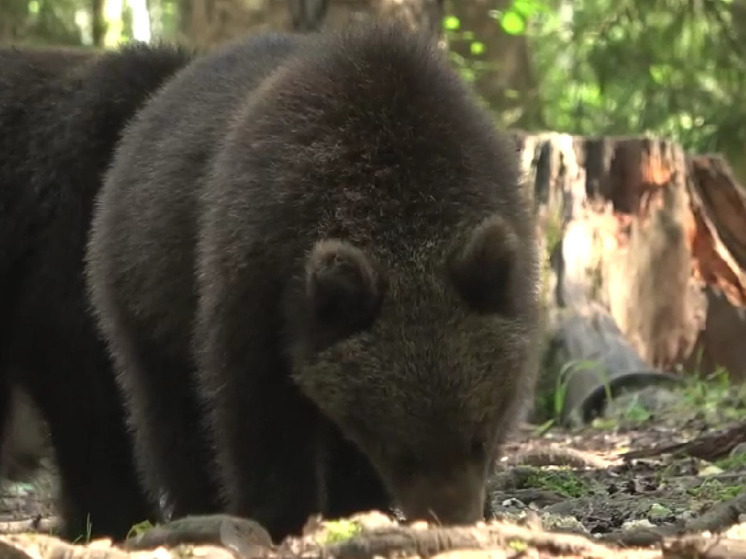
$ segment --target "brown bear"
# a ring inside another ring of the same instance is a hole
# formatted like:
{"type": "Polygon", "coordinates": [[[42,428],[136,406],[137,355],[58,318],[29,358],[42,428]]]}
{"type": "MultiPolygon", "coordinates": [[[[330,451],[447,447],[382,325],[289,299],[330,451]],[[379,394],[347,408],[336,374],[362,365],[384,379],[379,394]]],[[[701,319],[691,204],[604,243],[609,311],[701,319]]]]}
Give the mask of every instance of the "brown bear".
{"type": "Polygon", "coordinates": [[[151,491],[163,486],[178,517],[214,510],[213,482],[220,484],[224,512],[260,521],[276,540],[299,531],[309,514],[319,512],[329,517],[397,505],[409,519],[424,518],[448,524],[471,522],[482,518],[486,477],[504,440],[529,399],[535,378],[538,282],[535,222],[530,196],[522,189],[514,143],[495,124],[430,40],[394,23],[370,21],[307,36],[271,34],[236,41],[194,61],[161,89],[126,128],[99,196],[87,250],[87,280],[100,327],[114,355],[136,434],[137,456],[151,491]]]}
{"type": "MultiPolygon", "coordinates": [[[[84,251],[94,199],[124,124],[168,76],[186,63],[190,55],[182,49],[135,44],[105,53],[82,49],[29,48],[8,46],[0,48],[0,431],[12,445],[14,397],[17,389],[28,395],[47,423],[61,484],[60,515],[64,524],[61,535],[69,539],[98,535],[124,538],[133,524],[148,519],[157,520],[157,511],[139,484],[121,398],[104,341],[100,339],[87,301],[83,275],[84,251]]],[[[5,462],[0,468],[4,472],[13,464],[5,462]]]]}

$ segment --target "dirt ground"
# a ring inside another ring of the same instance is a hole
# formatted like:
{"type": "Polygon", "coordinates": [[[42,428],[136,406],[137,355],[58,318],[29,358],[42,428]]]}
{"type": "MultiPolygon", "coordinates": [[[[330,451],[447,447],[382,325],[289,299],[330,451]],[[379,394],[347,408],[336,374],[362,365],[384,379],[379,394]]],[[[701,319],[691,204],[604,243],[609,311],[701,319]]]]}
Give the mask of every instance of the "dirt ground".
{"type": "Polygon", "coordinates": [[[680,527],[690,524],[717,505],[746,494],[746,388],[730,386],[722,381],[704,382],[693,380],[677,391],[655,388],[620,397],[609,406],[605,416],[582,428],[571,430],[551,428],[542,432],[534,426],[525,426],[506,451],[505,470],[496,483],[497,490],[493,495],[493,510],[511,517],[533,509],[546,528],[583,534],[612,541],[628,541],[624,534],[645,527],[680,527]]]}
{"type": "MultiPolygon", "coordinates": [[[[746,501],[746,389],[719,384],[694,381],[677,392],[643,392],[623,396],[612,403],[605,416],[582,428],[570,430],[550,425],[524,425],[509,444],[490,490],[491,505],[496,518],[525,525],[539,525],[545,530],[587,536],[591,541],[638,546],[654,545],[649,529],[664,528],[674,530],[689,527],[709,528],[715,532],[739,522],[746,523],[746,510],[737,506],[728,508],[726,516],[700,524],[696,523],[741,494],[746,501]]],[[[54,468],[50,460],[45,460],[37,476],[29,483],[4,483],[0,487],[0,531],[15,532],[20,521],[51,517],[54,508],[52,499],[56,486],[54,468]]]]}

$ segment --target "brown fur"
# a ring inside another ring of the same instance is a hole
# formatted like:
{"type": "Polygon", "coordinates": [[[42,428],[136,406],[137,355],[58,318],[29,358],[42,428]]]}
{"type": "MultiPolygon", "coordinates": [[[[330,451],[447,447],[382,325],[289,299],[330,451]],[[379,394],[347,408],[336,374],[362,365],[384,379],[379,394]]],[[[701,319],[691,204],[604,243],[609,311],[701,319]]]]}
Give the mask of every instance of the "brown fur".
{"type": "Polygon", "coordinates": [[[537,265],[533,211],[519,184],[516,156],[511,141],[496,132],[489,117],[429,42],[396,25],[367,23],[329,34],[259,38],[230,45],[195,62],[155,97],[126,131],[100,197],[88,250],[88,282],[101,327],[116,357],[137,433],[140,462],[153,484],[164,483],[179,515],[210,511],[210,443],[214,446],[226,511],[258,519],[277,538],[299,530],[308,514],[319,511],[331,517],[397,502],[409,517],[435,517],[445,523],[469,522],[481,517],[486,474],[533,388],[537,317],[537,265]],[[202,402],[206,434],[198,439],[202,402]]]}
{"type": "MultiPolygon", "coordinates": [[[[94,198],[125,123],[160,85],[189,59],[189,53],[177,48],[132,44],[104,53],[74,49],[0,47],[0,435],[13,436],[1,422],[14,419],[9,398],[17,387],[30,398],[47,424],[60,483],[58,514],[63,524],[59,534],[71,541],[84,536],[123,538],[134,523],[157,519],[157,508],[148,502],[139,484],[120,396],[111,367],[111,362],[89,310],[83,275],[83,258],[94,198]]],[[[0,453],[0,461],[10,456],[0,453]]]]}

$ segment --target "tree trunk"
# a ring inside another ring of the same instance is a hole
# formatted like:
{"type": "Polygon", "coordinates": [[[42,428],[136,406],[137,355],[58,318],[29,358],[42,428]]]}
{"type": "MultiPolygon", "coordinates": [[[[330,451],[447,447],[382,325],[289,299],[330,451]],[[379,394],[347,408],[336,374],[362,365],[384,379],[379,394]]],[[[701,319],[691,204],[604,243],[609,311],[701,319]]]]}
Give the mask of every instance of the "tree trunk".
{"type": "Polygon", "coordinates": [[[534,129],[543,127],[544,121],[538,85],[533,70],[528,39],[525,35],[511,35],[504,32],[498,20],[490,16],[491,12],[503,11],[510,7],[512,0],[450,0],[448,12],[459,19],[460,28],[449,42],[449,48],[460,59],[467,61],[474,70],[474,89],[503,120],[505,126],[529,127],[534,129]],[[473,53],[471,47],[475,40],[485,46],[482,53],[473,53]]]}
{"type": "Polygon", "coordinates": [[[105,0],[92,0],[91,7],[91,21],[92,43],[97,48],[103,48],[106,29],[106,21],[104,13],[104,8],[105,0]]]}
{"type": "Polygon", "coordinates": [[[0,4],[0,43],[7,44],[27,39],[28,17],[28,2],[24,0],[3,0],[0,4]]]}
{"type": "Polygon", "coordinates": [[[715,156],[697,156],[691,158],[690,169],[693,179],[691,183],[691,203],[695,226],[695,234],[692,239],[695,277],[704,285],[708,303],[708,310],[705,327],[700,333],[694,350],[686,364],[704,374],[712,373],[721,367],[726,369],[734,380],[746,381],[746,352],[743,342],[746,337],[746,238],[746,199],[742,186],[737,183],[729,166],[722,158],[715,156]]]}

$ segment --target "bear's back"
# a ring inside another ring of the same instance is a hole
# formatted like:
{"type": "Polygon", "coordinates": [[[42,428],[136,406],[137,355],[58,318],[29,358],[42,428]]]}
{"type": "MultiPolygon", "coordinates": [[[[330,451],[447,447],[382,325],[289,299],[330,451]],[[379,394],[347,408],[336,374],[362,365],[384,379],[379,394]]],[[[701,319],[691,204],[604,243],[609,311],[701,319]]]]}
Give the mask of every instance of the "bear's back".
{"type": "MultiPolygon", "coordinates": [[[[188,342],[194,302],[193,283],[193,246],[196,236],[195,192],[203,181],[213,154],[220,149],[230,116],[262,80],[296,50],[298,39],[293,35],[269,33],[237,40],[200,57],[174,76],[143,108],[126,128],[100,195],[100,211],[93,224],[101,233],[90,246],[89,259],[96,260],[97,265],[89,267],[91,273],[112,283],[124,312],[138,320],[142,328],[168,347],[184,350],[188,342]]],[[[94,289],[92,295],[95,301],[99,294],[94,289]]]]}
{"type": "MultiPolygon", "coordinates": [[[[358,245],[372,247],[403,263],[414,253],[429,250],[435,259],[457,231],[474,226],[493,213],[504,214],[521,237],[531,237],[531,209],[520,187],[513,143],[497,131],[489,114],[474,102],[473,94],[426,37],[408,33],[396,24],[380,22],[315,36],[264,83],[234,116],[221,149],[211,167],[209,184],[204,188],[205,212],[215,211],[206,221],[233,231],[233,236],[276,246],[279,260],[292,266],[318,239],[341,238],[358,245]]],[[[280,279],[298,270],[277,270],[280,279]]]]}
{"type": "Polygon", "coordinates": [[[62,229],[88,224],[86,216],[125,123],[166,78],[187,62],[191,54],[179,48],[135,44],[110,52],[68,48],[57,49],[45,48],[9,47],[0,49],[0,170],[0,207],[3,211],[0,244],[3,266],[11,267],[20,247],[25,251],[55,215],[70,215],[62,210],[70,204],[77,208],[82,196],[84,214],[74,211],[81,221],[71,224],[63,224],[62,229]]]}
{"type": "MultiPolygon", "coordinates": [[[[240,411],[245,386],[253,382],[257,391],[291,376],[296,388],[363,451],[407,514],[421,514],[432,506],[444,520],[474,519],[481,511],[482,476],[529,399],[536,369],[530,359],[537,330],[537,257],[535,222],[529,196],[521,184],[515,145],[496,126],[434,44],[396,24],[379,22],[352,26],[314,37],[264,82],[235,115],[201,191],[198,284],[200,307],[195,339],[201,381],[214,402],[214,430],[225,449],[221,463],[228,475],[249,467],[238,450],[251,414],[240,411]]],[[[299,404],[286,412],[291,430],[314,424],[299,404]]]]}

